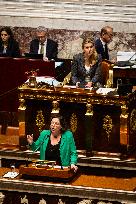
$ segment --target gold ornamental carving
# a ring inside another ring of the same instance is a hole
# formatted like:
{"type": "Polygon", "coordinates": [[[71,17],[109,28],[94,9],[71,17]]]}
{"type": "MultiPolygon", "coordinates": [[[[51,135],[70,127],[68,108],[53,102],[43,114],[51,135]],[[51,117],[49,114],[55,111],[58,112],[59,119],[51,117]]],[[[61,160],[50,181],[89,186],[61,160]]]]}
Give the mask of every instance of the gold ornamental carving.
{"type": "Polygon", "coordinates": [[[133,109],[130,115],[130,131],[131,133],[135,133],[136,131],[136,109],[133,109]]]}
{"type": "Polygon", "coordinates": [[[126,103],[127,102],[123,99],[124,98],[120,99],[117,97],[113,97],[99,96],[91,92],[83,92],[83,90],[81,91],[74,91],[70,89],[62,88],[61,87],[60,91],[58,87],[55,91],[51,89],[47,89],[27,88],[25,91],[25,93],[21,88],[20,91],[20,98],[27,99],[33,99],[44,100],[57,101],[74,102],[81,103],[100,104],[104,104],[102,105],[111,104],[124,106],[126,103]],[[85,93],[85,95],[82,95],[82,93],[85,93]]]}
{"type": "Polygon", "coordinates": [[[59,113],[59,102],[57,101],[53,101],[52,103],[53,109],[52,107],[52,112],[50,113],[59,113]]]}
{"type": "Polygon", "coordinates": [[[112,118],[108,115],[106,115],[103,120],[103,129],[105,130],[108,140],[109,141],[111,133],[112,133],[112,126],[113,128],[112,118]]]}
{"type": "Polygon", "coordinates": [[[77,117],[75,113],[72,113],[72,114],[70,118],[70,128],[73,133],[76,132],[77,128],[77,117]]]}
{"type": "Polygon", "coordinates": [[[40,111],[37,111],[36,122],[37,127],[38,125],[39,132],[41,132],[42,131],[45,124],[44,121],[45,123],[43,114],[42,110],[38,110],[40,111]]]}
{"type": "Polygon", "coordinates": [[[89,103],[86,104],[87,110],[85,115],[88,116],[86,115],[90,116],[88,115],[93,116],[93,108],[92,104],[87,104],[89,103]]]}
{"type": "Polygon", "coordinates": [[[62,83],[62,87],[63,86],[67,84],[69,84],[71,77],[72,73],[71,75],[71,71],[64,79],[62,83]]]}
{"type": "Polygon", "coordinates": [[[20,98],[19,101],[19,108],[17,109],[22,110],[26,110],[25,101],[24,99],[20,98]]]}
{"type": "Polygon", "coordinates": [[[121,112],[122,110],[120,117],[125,119],[128,118],[128,107],[126,105],[122,105],[121,108],[121,112]]]}

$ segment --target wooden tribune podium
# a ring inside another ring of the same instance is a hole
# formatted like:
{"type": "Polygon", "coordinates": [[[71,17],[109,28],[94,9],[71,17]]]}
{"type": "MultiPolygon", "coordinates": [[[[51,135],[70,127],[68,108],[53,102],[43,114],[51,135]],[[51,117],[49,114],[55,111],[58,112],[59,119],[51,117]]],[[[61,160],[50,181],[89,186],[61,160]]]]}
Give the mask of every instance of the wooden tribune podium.
{"type": "Polygon", "coordinates": [[[49,180],[55,180],[68,181],[72,179],[75,175],[74,171],[69,168],[71,167],[63,167],[54,165],[54,162],[50,161],[38,160],[33,162],[28,165],[21,165],[19,168],[19,173],[23,176],[21,177],[30,179],[49,180]]]}

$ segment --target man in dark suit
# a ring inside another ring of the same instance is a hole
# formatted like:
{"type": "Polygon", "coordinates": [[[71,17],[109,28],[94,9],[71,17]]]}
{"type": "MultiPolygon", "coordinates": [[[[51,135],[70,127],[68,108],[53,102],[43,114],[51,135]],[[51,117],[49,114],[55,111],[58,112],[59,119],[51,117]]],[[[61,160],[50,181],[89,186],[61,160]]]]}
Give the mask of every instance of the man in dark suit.
{"type": "Polygon", "coordinates": [[[43,59],[46,60],[50,60],[54,59],[54,61],[57,57],[58,51],[58,46],[57,42],[56,42],[52,40],[47,38],[47,32],[44,27],[39,27],[36,32],[36,34],[37,38],[31,41],[30,46],[30,53],[39,54],[43,54],[43,59]]]}
{"type": "Polygon", "coordinates": [[[113,35],[113,28],[109,26],[106,26],[101,29],[100,38],[98,38],[95,42],[95,47],[98,54],[101,54],[102,58],[102,59],[106,59],[109,60],[109,56],[108,43],[110,43],[112,41],[113,35]]]}

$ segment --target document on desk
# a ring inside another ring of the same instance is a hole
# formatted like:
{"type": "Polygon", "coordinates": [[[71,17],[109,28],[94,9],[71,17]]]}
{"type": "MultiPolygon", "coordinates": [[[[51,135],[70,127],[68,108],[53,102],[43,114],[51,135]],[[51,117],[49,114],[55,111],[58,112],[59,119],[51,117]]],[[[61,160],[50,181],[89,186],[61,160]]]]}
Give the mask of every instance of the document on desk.
{"type": "MultiPolygon", "coordinates": [[[[36,77],[36,82],[39,83],[41,82],[46,83],[50,85],[57,86],[61,83],[54,78],[49,76],[38,76],[40,77],[36,77]]],[[[29,78],[28,80],[24,83],[28,83],[29,82],[29,78]]]]}
{"type": "Polygon", "coordinates": [[[113,68],[118,68],[121,69],[119,68],[124,69],[130,69],[130,66],[116,66],[116,65],[112,68],[115,69],[113,68]]]}
{"type": "Polygon", "coordinates": [[[116,90],[116,88],[99,88],[96,92],[97,94],[106,95],[111,92],[117,91],[116,90]]]}
{"type": "Polygon", "coordinates": [[[18,176],[20,174],[17,172],[8,172],[2,176],[4,177],[2,178],[14,178],[18,176]]]}

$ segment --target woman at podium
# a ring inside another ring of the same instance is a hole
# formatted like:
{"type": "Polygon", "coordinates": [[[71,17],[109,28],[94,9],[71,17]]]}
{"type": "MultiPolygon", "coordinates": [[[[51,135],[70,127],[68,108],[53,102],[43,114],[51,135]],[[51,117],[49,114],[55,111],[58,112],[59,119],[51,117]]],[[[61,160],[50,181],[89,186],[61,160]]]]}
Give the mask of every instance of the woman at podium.
{"type": "Polygon", "coordinates": [[[18,42],[15,40],[12,32],[10,28],[8,27],[3,27],[2,29],[1,27],[0,34],[0,56],[11,57],[20,57],[20,51],[18,42]]]}
{"type": "Polygon", "coordinates": [[[101,64],[101,56],[97,54],[93,40],[90,38],[85,38],[84,40],[83,38],[82,49],[82,53],[76,54],[73,58],[71,69],[72,79],[72,83],[78,87],[79,86],[87,87],[89,88],[93,86],[101,86],[102,79],[101,64]]]}
{"type": "Polygon", "coordinates": [[[40,159],[43,160],[56,161],[56,165],[57,164],[61,166],[70,166],[76,173],[77,169],[77,165],[76,167],[77,159],[77,152],[73,135],[71,131],[67,129],[65,121],[61,116],[57,116],[51,119],[50,130],[43,130],[40,135],[38,139],[34,143],[33,139],[33,135],[27,135],[27,140],[32,150],[35,151],[40,150],[40,159]]]}

